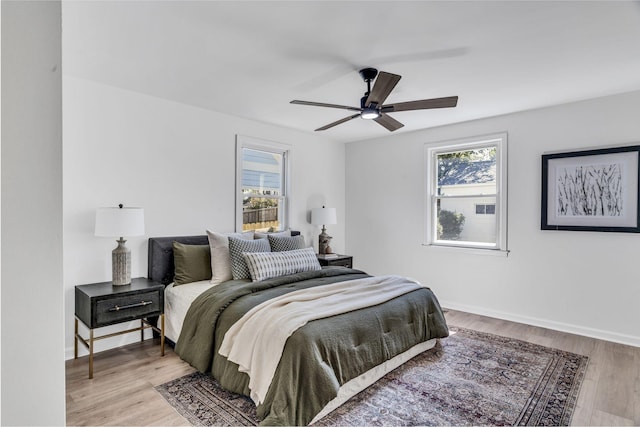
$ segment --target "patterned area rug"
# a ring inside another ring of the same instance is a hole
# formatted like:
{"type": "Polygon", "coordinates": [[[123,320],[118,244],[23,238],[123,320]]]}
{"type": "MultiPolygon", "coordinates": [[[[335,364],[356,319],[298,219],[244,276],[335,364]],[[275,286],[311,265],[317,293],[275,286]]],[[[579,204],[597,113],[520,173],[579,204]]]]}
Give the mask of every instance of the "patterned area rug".
{"type": "MultiPolygon", "coordinates": [[[[390,373],[315,424],[325,426],[348,425],[403,425],[569,425],[588,361],[587,357],[517,340],[460,328],[450,328],[455,334],[443,340],[434,348],[419,355],[390,373]]],[[[258,423],[253,402],[248,398],[226,391],[210,376],[194,373],[155,387],[178,412],[194,425],[254,425],[258,423]]]]}

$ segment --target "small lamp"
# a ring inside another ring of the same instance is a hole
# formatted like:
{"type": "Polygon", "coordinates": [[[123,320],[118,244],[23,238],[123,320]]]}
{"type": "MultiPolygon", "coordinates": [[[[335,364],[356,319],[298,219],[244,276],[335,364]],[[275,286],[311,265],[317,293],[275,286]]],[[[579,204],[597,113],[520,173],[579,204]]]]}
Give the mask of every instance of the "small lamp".
{"type": "Polygon", "coordinates": [[[129,285],[131,282],[131,254],[130,249],[125,246],[125,241],[122,236],[139,236],[144,234],[144,210],[141,208],[125,208],[121,203],[118,207],[113,208],[109,207],[96,209],[95,235],[101,237],[120,237],[117,241],[118,245],[112,252],[112,273],[113,285],[129,285]]]}
{"type": "Polygon", "coordinates": [[[322,231],[319,237],[319,254],[326,254],[331,253],[331,249],[329,247],[329,242],[333,238],[326,233],[325,225],[337,224],[336,208],[327,208],[323,206],[322,208],[313,208],[311,214],[311,221],[313,225],[322,225],[322,231]]]}

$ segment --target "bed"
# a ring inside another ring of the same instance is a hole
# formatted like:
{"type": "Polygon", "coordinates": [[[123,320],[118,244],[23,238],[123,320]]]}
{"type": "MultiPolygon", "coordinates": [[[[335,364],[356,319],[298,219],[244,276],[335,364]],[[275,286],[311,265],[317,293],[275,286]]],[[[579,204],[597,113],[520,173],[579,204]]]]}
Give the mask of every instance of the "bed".
{"type": "MultiPolygon", "coordinates": [[[[245,278],[226,280],[213,285],[206,279],[176,286],[173,282],[175,266],[173,253],[174,241],[193,248],[209,245],[208,235],[149,238],[149,277],[166,285],[165,298],[165,336],[175,344],[175,352],[199,371],[210,373],[225,389],[251,397],[256,402],[258,416],[264,425],[307,425],[317,420],[412,357],[434,346],[437,339],[448,336],[447,325],[437,299],[431,290],[408,279],[397,276],[373,277],[359,270],[342,267],[319,267],[254,281],[245,278]],[[288,310],[299,305],[301,313],[309,318],[298,325],[299,318],[278,310],[288,310]],[[338,308],[342,304],[366,304],[358,307],[338,308]]],[[[293,256],[304,249],[278,254],[256,253],[255,257],[293,256]]],[[[246,253],[242,253],[246,261],[252,261],[246,253]]]]}

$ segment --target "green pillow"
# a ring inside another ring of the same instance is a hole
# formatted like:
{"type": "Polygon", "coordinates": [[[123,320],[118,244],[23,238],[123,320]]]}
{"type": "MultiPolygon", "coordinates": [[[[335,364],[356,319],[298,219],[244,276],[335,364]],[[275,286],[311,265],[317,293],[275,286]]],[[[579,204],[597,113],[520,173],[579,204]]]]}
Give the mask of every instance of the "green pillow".
{"type": "Polygon", "coordinates": [[[174,286],[194,282],[205,280],[210,280],[212,276],[211,263],[211,253],[209,245],[188,245],[173,241],[173,249],[175,270],[174,279],[174,286]]]}

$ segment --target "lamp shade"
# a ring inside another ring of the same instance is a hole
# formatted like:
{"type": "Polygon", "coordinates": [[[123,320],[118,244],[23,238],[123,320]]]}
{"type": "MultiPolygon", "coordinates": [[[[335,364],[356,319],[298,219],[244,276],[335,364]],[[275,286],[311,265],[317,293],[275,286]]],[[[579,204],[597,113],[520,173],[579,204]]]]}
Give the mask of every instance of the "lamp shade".
{"type": "Polygon", "coordinates": [[[320,208],[316,208],[312,209],[311,217],[311,221],[313,225],[326,225],[337,224],[336,208],[329,208],[324,207],[320,208]]]}
{"type": "Polygon", "coordinates": [[[144,234],[144,209],[132,207],[106,207],[96,209],[95,236],[108,237],[140,236],[144,234]]]}

